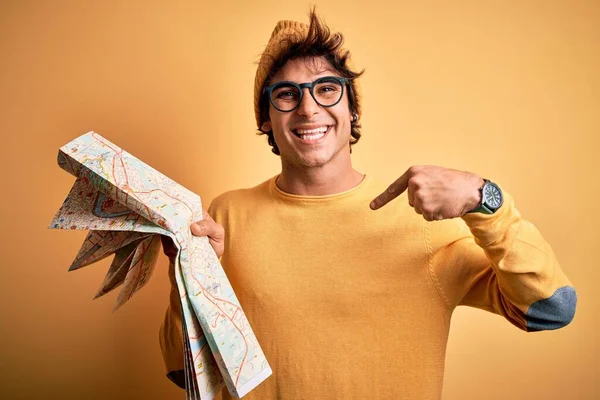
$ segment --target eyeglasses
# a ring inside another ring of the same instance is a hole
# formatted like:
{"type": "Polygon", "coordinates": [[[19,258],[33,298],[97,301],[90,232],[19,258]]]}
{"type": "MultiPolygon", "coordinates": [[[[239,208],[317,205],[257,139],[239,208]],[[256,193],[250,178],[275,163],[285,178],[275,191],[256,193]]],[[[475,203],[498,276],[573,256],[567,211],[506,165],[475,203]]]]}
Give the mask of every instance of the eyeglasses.
{"type": "Polygon", "coordinates": [[[308,88],[311,95],[317,104],[323,107],[331,107],[339,103],[342,99],[345,85],[350,79],[334,76],[324,76],[312,82],[298,84],[290,81],[282,81],[266,87],[263,91],[267,93],[271,103],[277,111],[286,112],[290,112],[296,109],[300,104],[303,98],[303,89],[308,88]]]}

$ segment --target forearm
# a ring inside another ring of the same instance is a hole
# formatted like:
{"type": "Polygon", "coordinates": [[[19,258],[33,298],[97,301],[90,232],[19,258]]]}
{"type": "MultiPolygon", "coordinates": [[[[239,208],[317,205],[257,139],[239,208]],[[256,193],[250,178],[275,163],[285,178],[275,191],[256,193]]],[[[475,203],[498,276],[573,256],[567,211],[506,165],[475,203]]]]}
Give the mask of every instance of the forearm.
{"type": "Polygon", "coordinates": [[[561,268],[551,248],[534,225],[522,219],[515,207],[513,199],[505,193],[504,205],[493,215],[469,214],[463,217],[474,237],[475,241],[483,250],[497,278],[498,288],[503,297],[523,312],[528,326],[537,329],[551,329],[566,325],[572,318],[575,310],[576,300],[575,290],[561,268]]]}

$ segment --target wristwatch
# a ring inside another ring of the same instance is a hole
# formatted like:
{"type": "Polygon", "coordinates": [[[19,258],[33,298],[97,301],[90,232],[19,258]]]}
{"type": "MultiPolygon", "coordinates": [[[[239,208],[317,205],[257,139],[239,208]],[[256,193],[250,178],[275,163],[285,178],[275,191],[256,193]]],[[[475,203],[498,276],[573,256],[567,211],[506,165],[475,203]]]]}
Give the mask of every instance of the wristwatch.
{"type": "Polygon", "coordinates": [[[480,205],[468,213],[473,213],[477,212],[485,214],[493,214],[502,206],[503,202],[503,195],[501,190],[498,185],[489,180],[484,179],[485,182],[479,190],[481,195],[481,200],[480,205]]]}

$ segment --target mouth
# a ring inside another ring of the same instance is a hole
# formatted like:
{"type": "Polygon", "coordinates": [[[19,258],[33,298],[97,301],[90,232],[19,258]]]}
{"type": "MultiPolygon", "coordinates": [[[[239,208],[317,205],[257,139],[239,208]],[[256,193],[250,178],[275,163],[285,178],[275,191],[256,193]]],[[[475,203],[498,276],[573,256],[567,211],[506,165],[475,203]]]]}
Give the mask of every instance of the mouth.
{"type": "Polygon", "coordinates": [[[330,130],[332,126],[318,126],[320,127],[315,127],[308,129],[292,129],[292,131],[297,138],[303,143],[308,144],[315,144],[321,142],[330,130]]]}

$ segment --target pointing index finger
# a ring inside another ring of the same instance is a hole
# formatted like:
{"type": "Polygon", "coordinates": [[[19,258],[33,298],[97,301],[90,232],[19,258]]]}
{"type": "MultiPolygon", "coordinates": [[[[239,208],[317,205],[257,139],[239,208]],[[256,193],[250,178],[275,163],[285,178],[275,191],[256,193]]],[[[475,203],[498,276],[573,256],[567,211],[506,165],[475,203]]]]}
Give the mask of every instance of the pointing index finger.
{"type": "Polygon", "coordinates": [[[399,178],[394,182],[382,193],[373,200],[370,204],[370,209],[376,210],[382,207],[392,200],[397,197],[401,194],[407,189],[408,185],[408,170],[399,178]]]}

